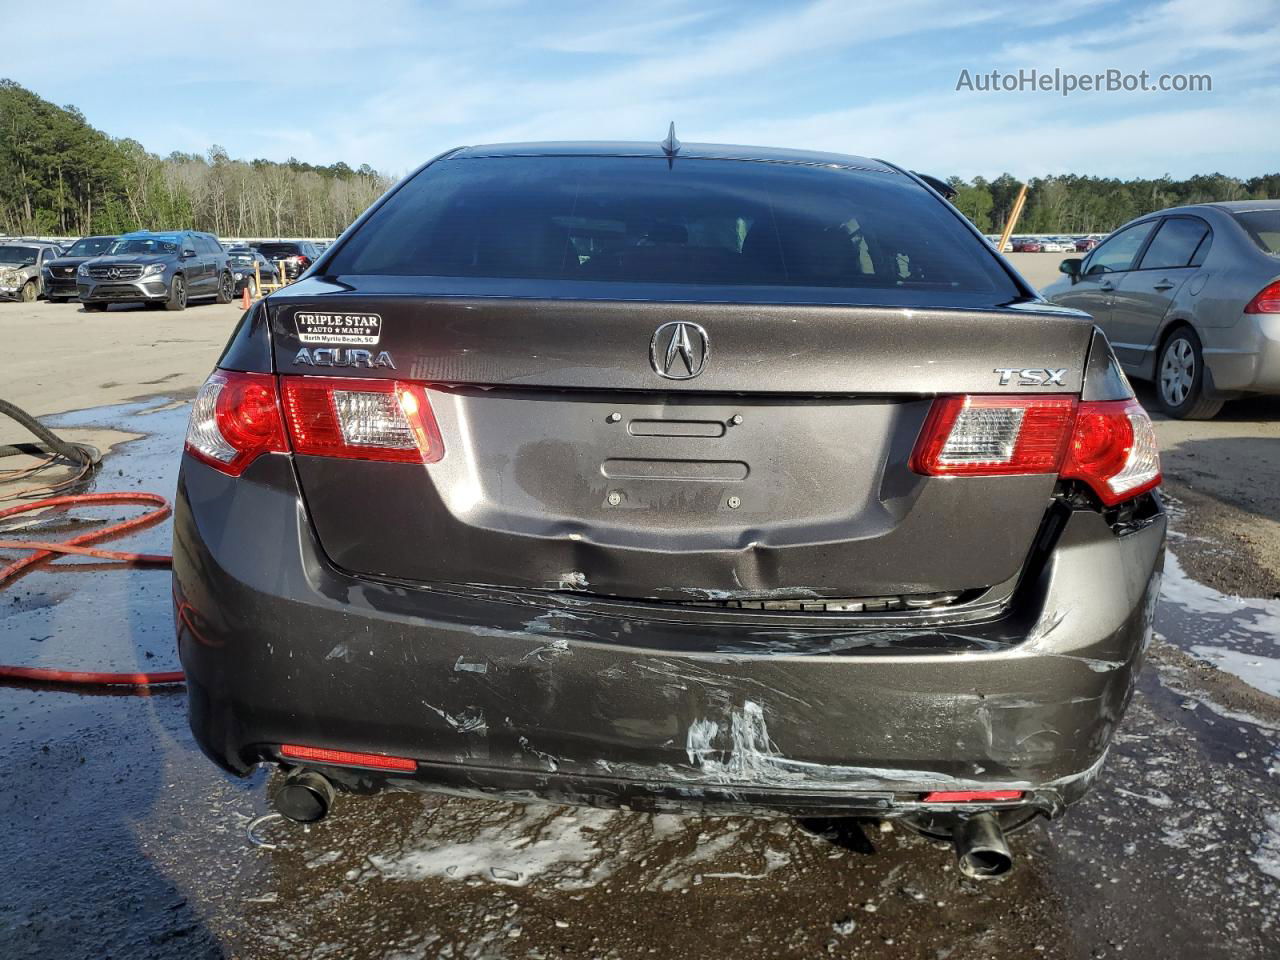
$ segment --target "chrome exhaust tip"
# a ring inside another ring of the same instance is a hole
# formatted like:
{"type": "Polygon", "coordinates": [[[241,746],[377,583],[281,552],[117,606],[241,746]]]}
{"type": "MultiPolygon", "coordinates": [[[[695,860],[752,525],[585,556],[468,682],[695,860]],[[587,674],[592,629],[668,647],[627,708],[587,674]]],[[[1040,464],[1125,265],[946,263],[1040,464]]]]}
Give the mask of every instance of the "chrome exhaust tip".
{"type": "Polygon", "coordinates": [[[1013,859],[1002,829],[996,817],[989,811],[965,817],[958,823],[952,837],[960,871],[964,876],[974,879],[991,879],[1005,875],[1012,869],[1013,859]]]}
{"type": "Polygon", "coordinates": [[[318,822],[327,816],[332,805],[335,795],[334,787],[326,777],[315,771],[296,768],[272,789],[271,796],[272,805],[276,811],[289,820],[299,823],[309,824],[318,822]]]}

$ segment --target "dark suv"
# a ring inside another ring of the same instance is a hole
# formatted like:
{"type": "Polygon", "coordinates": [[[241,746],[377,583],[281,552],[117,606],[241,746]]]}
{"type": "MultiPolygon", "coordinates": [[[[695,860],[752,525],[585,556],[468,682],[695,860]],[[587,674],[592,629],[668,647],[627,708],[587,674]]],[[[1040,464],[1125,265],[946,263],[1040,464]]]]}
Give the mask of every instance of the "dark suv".
{"type": "Polygon", "coordinates": [[[956,844],[966,874],[997,875],[1011,864],[1001,831],[1065,811],[1095,780],[1129,701],[1150,635],[1166,531],[1154,430],[1088,315],[1045,302],[948,201],[917,176],[881,161],[825,153],[671,144],[546,144],[460,148],[417,170],[358,220],[302,279],[248,310],[192,409],[174,516],[174,604],[193,732],[210,757],[242,776],[261,762],[285,768],[272,793],[280,812],[303,821],[325,815],[337,787],[408,786],[643,808],[889,817],[956,844]]]}
{"type": "Polygon", "coordinates": [[[226,252],[213,235],[191,231],[140,231],[123,235],[114,242],[105,255],[82,262],[77,270],[77,292],[87,311],[103,310],[111,303],[138,302],[171,310],[184,310],[190,300],[212,297],[219,303],[228,303],[233,299],[235,283],[226,252]]]}
{"type": "Polygon", "coordinates": [[[47,299],[51,302],[61,302],[74,299],[78,296],[77,275],[78,267],[89,259],[105,254],[119,237],[113,236],[92,236],[79,239],[59,257],[46,262],[44,266],[44,287],[47,299]]]}
{"type": "Polygon", "coordinates": [[[301,275],[320,255],[320,250],[315,244],[308,241],[262,241],[250,245],[273,263],[283,262],[286,279],[292,280],[301,275]]]}

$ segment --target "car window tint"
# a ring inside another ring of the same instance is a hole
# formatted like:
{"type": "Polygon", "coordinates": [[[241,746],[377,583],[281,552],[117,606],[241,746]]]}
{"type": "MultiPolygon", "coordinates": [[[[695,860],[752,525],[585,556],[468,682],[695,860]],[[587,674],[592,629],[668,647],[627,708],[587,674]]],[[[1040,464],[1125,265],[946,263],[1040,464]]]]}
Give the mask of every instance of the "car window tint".
{"type": "Polygon", "coordinates": [[[491,157],[449,160],[430,165],[380,207],[327,265],[330,273],[733,285],[931,289],[991,294],[1005,301],[1020,293],[988,249],[942,202],[910,179],[893,173],[692,158],[669,164],[661,157],[491,157]]]}
{"type": "Polygon", "coordinates": [[[1280,255],[1280,208],[1234,212],[1232,215],[1237,222],[1241,224],[1257,246],[1265,252],[1275,255],[1280,255]]]}
{"type": "Polygon", "coordinates": [[[1087,273],[1091,274],[1129,270],[1135,256],[1155,224],[1155,221],[1148,221],[1127,228],[1114,235],[1096,248],[1089,258],[1087,273]]]}
{"type": "Polygon", "coordinates": [[[1206,230],[1190,260],[1189,266],[1200,266],[1204,263],[1208,253],[1212,245],[1213,237],[1212,230],[1206,230]]]}
{"type": "Polygon", "coordinates": [[[1173,217],[1165,220],[1158,229],[1142,258],[1140,269],[1163,269],[1183,267],[1188,265],[1208,230],[1207,224],[1198,218],[1188,217],[1173,217]]]}
{"type": "Polygon", "coordinates": [[[283,259],[297,254],[299,249],[297,244],[291,243],[264,243],[259,245],[258,249],[262,254],[270,259],[283,259]]]}

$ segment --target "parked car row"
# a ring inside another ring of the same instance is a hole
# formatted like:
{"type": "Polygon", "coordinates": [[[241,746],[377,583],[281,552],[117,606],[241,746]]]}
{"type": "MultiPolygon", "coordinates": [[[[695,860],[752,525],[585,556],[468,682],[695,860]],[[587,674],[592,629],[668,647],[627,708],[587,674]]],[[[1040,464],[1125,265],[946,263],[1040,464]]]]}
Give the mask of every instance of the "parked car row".
{"type": "Polygon", "coordinates": [[[1102,235],[1079,236],[1021,237],[1014,239],[1005,252],[1087,252],[1097,245],[1102,235]]]}
{"type": "Polygon", "coordinates": [[[226,303],[247,289],[256,298],[260,285],[275,285],[296,279],[318,258],[324,245],[313,241],[263,241],[228,246],[209,233],[182,231],[138,231],[122,235],[84,236],[68,246],[35,240],[0,240],[0,299],[34,301],[43,298],[55,303],[79,299],[88,311],[104,310],[109,303],[143,303],[153,307],[181,311],[193,299],[210,298],[226,303]]]}
{"type": "MultiPolygon", "coordinates": [[[[1101,234],[1091,234],[1080,236],[1061,236],[1043,237],[1019,236],[1005,242],[1001,252],[1087,252],[1097,245],[1105,235],[1101,234]]],[[[1000,235],[986,235],[993,245],[999,245],[1000,235]]]]}

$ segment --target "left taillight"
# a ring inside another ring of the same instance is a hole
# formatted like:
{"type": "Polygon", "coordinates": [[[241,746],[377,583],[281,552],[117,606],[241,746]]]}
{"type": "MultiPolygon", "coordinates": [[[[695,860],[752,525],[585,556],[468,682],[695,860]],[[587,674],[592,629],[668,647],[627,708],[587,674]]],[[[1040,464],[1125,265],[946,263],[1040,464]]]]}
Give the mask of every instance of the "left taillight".
{"type": "Polygon", "coordinates": [[[1155,487],[1162,481],[1155,432],[1147,414],[1136,400],[1081,402],[1069,395],[961,395],[936,398],[919,436],[909,466],[917,473],[932,476],[984,476],[1052,474],[1085,482],[1105,505],[1112,506],[1155,487]]]}
{"type": "Polygon", "coordinates": [[[216,469],[231,476],[239,476],[250,463],[263,453],[284,452],[288,449],[274,377],[268,374],[216,371],[199,390],[193,404],[185,441],[185,451],[216,469]]]}

